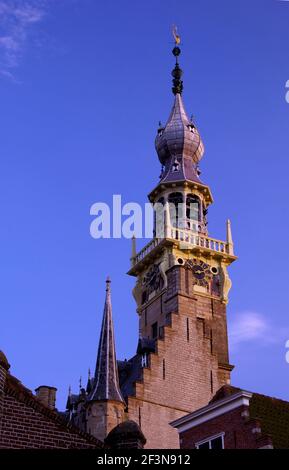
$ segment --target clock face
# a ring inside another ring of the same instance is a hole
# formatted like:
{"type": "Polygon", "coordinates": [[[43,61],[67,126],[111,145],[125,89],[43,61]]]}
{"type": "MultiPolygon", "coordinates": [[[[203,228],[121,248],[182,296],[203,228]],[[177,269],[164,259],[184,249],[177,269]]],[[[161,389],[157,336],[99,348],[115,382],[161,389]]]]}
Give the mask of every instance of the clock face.
{"type": "Polygon", "coordinates": [[[195,264],[192,269],[194,277],[199,280],[201,280],[205,278],[205,272],[204,267],[199,264],[195,264]]]}
{"type": "Polygon", "coordinates": [[[211,269],[210,271],[210,266],[201,260],[195,259],[187,261],[187,265],[192,271],[194,282],[196,284],[203,287],[208,287],[208,283],[212,276],[211,269]]]}

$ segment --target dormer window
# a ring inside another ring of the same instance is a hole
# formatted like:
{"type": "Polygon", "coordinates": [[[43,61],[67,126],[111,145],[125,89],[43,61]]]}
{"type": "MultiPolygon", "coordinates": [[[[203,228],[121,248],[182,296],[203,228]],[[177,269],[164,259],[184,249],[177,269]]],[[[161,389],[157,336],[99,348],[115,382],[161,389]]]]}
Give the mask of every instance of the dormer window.
{"type": "Polygon", "coordinates": [[[188,126],[187,126],[190,131],[190,132],[195,133],[196,133],[196,129],[194,125],[195,124],[188,124],[188,126]]]}
{"type": "Polygon", "coordinates": [[[142,355],[141,362],[142,362],[142,366],[143,368],[148,367],[148,355],[145,351],[142,355]]]}
{"type": "Polygon", "coordinates": [[[178,172],[179,170],[180,164],[176,158],[173,164],[173,168],[172,171],[174,172],[178,172]]]}

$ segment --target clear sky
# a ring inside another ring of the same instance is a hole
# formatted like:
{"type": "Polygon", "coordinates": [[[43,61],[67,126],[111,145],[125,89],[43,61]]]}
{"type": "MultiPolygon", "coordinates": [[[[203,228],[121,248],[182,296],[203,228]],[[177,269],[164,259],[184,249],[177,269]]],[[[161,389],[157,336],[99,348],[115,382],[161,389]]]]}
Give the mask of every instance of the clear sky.
{"type": "Polygon", "coordinates": [[[58,387],[58,407],[63,408],[69,383],[77,392],[79,377],[86,383],[88,366],[94,371],[107,274],[112,277],[112,296],[118,358],[133,356],[137,345],[138,323],[131,291],[135,281],[125,274],[129,268],[130,244],[128,240],[93,240],[90,235],[90,206],[97,201],[111,202],[113,194],[121,194],[124,202],[146,202],[146,196],[158,181],[160,167],[153,145],[159,120],[166,121],[173,101],[170,72],[173,67],[171,25],[177,23],[182,39],[181,65],[184,70],[184,100],[188,113],[193,113],[206,147],[206,153],[201,165],[203,181],[210,185],[215,201],[209,212],[209,233],[216,238],[225,238],[225,219],[231,218],[236,252],[239,258],[230,271],[233,282],[228,313],[232,363],[236,365],[231,382],[246,389],[289,399],[288,387],[289,365],[285,360],[285,341],[289,339],[288,258],[288,195],[289,104],[285,100],[285,85],[289,77],[289,2],[273,0],[148,0],[144,1],[50,0],[0,0],[0,144],[1,160],[0,183],[1,205],[0,254],[1,285],[0,292],[0,345],[12,365],[11,372],[32,389],[44,383],[58,387]]]}

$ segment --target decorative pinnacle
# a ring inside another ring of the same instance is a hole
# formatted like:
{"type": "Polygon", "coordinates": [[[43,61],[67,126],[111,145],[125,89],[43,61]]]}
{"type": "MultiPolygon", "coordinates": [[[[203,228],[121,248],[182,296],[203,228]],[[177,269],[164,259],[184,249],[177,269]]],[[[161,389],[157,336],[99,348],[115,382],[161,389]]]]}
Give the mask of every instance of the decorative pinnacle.
{"type": "Polygon", "coordinates": [[[176,59],[176,62],[175,67],[172,72],[173,80],[173,86],[172,90],[174,94],[174,95],[179,94],[181,94],[183,90],[183,82],[181,79],[183,72],[181,68],[179,67],[178,58],[181,53],[181,49],[177,46],[181,43],[180,37],[177,33],[177,31],[176,27],[173,27],[173,34],[175,41],[175,46],[172,51],[172,52],[176,59]]]}
{"type": "Polygon", "coordinates": [[[234,255],[234,247],[232,235],[231,224],[231,222],[228,218],[227,223],[227,240],[228,250],[230,255],[234,255]]]}
{"type": "Polygon", "coordinates": [[[134,234],[132,237],[132,242],[131,255],[131,259],[133,262],[137,254],[136,245],[136,238],[134,234]]]}
{"type": "Polygon", "coordinates": [[[107,276],[106,283],[106,292],[110,292],[111,280],[109,276],[107,276]]]}

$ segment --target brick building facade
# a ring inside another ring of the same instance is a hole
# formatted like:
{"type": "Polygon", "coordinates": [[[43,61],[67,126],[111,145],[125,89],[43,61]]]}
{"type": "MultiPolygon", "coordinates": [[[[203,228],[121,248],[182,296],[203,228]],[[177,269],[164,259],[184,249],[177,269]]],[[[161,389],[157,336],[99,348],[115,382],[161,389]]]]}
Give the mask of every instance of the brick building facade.
{"type": "Polygon", "coordinates": [[[30,448],[37,449],[41,448],[54,449],[69,449],[73,448],[84,449],[99,449],[104,446],[99,440],[69,423],[55,409],[51,402],[43,403],[45,393],[38,397],[33,395],[31,391],[24,387],[19,380],[9,373],[10,367],[6,358],[2,352],[0,352],[0,449],[7,448],[19,449],[30,448]]]}
{"type": "Polygon", "coordinates": [[[180,439],[180,447],[184,449],[281,449],[289,449],[289,402],[255,393],[248,392],[231,386],[224,386],[217,393],[208,405],[186,416],[171,423],[174,428],[178,430],[180,439]]]}

